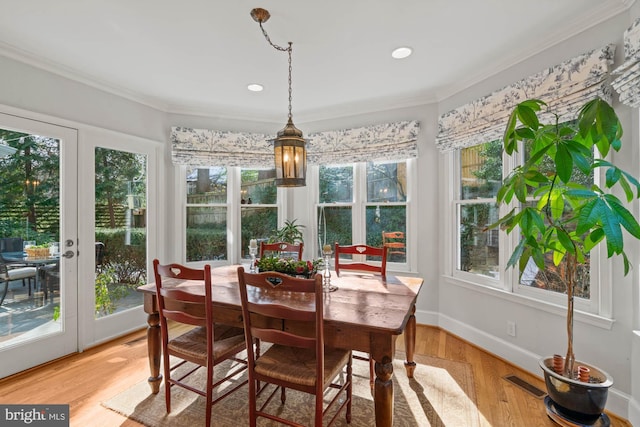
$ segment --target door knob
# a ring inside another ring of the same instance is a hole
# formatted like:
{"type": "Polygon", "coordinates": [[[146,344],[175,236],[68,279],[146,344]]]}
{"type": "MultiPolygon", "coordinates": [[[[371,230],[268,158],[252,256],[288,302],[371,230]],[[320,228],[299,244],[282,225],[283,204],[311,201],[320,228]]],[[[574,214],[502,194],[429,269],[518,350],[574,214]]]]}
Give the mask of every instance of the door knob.
{"type": "Polygon", "coordinates": [[[71,258],[75,255],[74,251],[70,250],[69,250],[62,254],[62,257],[67,258],[71,258]]]}

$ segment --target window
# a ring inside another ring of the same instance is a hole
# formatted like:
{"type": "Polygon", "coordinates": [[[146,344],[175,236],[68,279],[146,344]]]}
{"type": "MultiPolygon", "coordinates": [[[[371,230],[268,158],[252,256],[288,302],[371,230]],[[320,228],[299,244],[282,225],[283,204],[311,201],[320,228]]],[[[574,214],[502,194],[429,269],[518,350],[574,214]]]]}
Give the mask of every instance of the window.
{"type": "MultiPolygon", "coordinates": [[[[410,161],[398,162],[373,162],[344,165],[320,166],[318,184],[317,226],[318,248],[322,248],[323,244],[332,244],[336,241],[343,245],[362,243],[378,247],[383,245],[382,232],[400,232],[405,237],[408,229],[408,165],[410,161]]],[[[388,258],[389,263],[408,264],[405,251],[396,250],[388,258]]]]}
{"type": "Polygon", "coordinates": [[[459,166],[457,199],[455,203],[457,239],[456,270],[492,278],[499,278],[499,245],[498,230],[490,230],[485,233],[484,228],[494,222],[499,218],[495,197],[502,181],[502,148],[499,140],[459,150],[459,166]]]}
{"type": "MultiPolygon", "coordinates": [[[[456,237],[452,270],[455,277],[471,282],[500,288],[544,300],[555,301],[557,297],[564,298],[565,288],[554,278],[564,266],[564,262],[556,267],[550,257],[546,261],[545,271],[540,271],[532,261],[525,267],[521,275],[511,269],[505,271],[507,262],[518,242],[517,232],[502,240],[498,229],[487,230],[486,226],[497,221],[501,214],[495,202],[497,192],[501,185],[502,179],[516,164],[502,165],[502,144],[500,140],[486,143],[460,149],[455,152],[455,188],[452,209],[455,214],[453,228],[456,237]]],[[[576,303],[584,310],[597,311],[596,304],[590,301],[598,295],[590,278],[599,276],[596,269],[601,266],[588,264],[578,272],[579,281],[574,295],[583,300],[576,303]]],[[[585,184],[596,182],[598,177],[582,175],[585,184]]],[[[527,160],[529,150],[525,147],[522,161],[527,160]]],[[[538,200],[530,199],[528,204],[536,205],[538,200]]],[[[592,253],[592,258],[598,254],[597,247],[592,253]]],[[[504,208],[503,215],[513,207],[504,208]]],[[[575,174],[582,173],[576,169],[575,174]]]]}
{"type": "Polygon", "coordinates": [[[186,262],[221,260],[227,260],[227,184],[228,172],[226,167],[210,167],[208,168],[187,168],[186,177],[186,262]]]}
{"type": "Polygon", "coordinates": [[[241,259],[250,258],[248,247],[251,239],[255,239],[259,242],[268,240],[273,231],[277,228],[278,211],[277,198],[277,188],[275,184],[275,169],[265,170],[241,169],[241,259]]]}
{"type": "MultiPolygon", "coordinates": [[[[541,272],[532,260],[530,260],[522,273],[519,284],[558,293],[565,293],[565,286],[560,279],[560,273],[562,269],[566,268],[566,263],[563,261],[556,267],[550,254],[545,258],[545,269],[541,272]]],[[[577,282],[574,291],[575,297],[590,299],[590,254],[585,254],[585,263],[578,266],[577,273],[577,282]]],[[[574,168],[572,179],[587,187],[597,181],[592,171],[590,175],[586,175],[577,168],[574,168]]],[[[524,155],[524,161],[529,160],[530,147],[525,146],[524,155]]],[[[542,168],[543,172],[552,169],[552,165],[548,165],[543,163],[542,168]]],[[[575,230],[575,225],[568,224],[569,229],[575,230]]],[[[532,200],[529,205],[535,205],[538,200],[532,200]]],[[[593,155],[590,160],[593,162],[593,155]]]]}
{"type": "Polygon", "coordinates": [[[279,208],[277,190],[275,183],[275,169],[243,169],[236,167],[221,167],[213,166],[206,168],[186,168],[186,262],[215,261],[225,261],[238,262],[249,257],[248,249],[250,238],[265,242],[277,227],[279,208]],[[240,236],[238,244],[234,244],[235,239],[228,236],[240,236]]]}
{"type": "Polygon", "coordinates": [[[326,244],[332,245],[336,241],[344,245],[351,245],[353,240],[354,180],[354,165],[346,165],[342,166],[319,166],[319,186],[318,223],[318,235],[319,241],[318,248],[320,249],[326,244]]]}
{"type": "MultiPolygon", "coordinates": [[[[367,198],[366,209],[366,244],[373,246],[383,246],[382,232],[399,232],[406,236],[407,212],[407,162],[389,163],[376,163],[368,162],[366,166],[367,198]]],[[[395,249],[388,257],[388,262],[406,263],[406,253],[395,249]]]]}

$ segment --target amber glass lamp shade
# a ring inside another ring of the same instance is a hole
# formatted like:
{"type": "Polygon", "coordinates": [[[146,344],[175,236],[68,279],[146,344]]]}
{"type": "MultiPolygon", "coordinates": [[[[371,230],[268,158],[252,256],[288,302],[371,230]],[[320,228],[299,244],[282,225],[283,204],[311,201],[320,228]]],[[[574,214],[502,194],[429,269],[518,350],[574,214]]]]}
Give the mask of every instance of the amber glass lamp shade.
{"type": "Polygon", "coordinates": [[[303,137],[302,132],[294,126],[290,117],[285,128],[278,132],[277,137],[274,141],[275,168],[276,170],[276,185],[284,187],[298,187],[306,185],[306,141],[303,137]]]}

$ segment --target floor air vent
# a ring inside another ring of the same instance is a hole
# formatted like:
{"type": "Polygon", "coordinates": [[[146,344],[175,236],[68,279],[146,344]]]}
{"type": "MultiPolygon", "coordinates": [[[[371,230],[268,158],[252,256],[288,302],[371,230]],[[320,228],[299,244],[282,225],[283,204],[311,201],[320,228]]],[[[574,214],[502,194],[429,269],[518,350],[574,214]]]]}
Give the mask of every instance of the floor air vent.
{"type": "Polygon", "coordinates": [[[541,398],[545,396],[546,392],[538,388],[521,378],[515,375],[508,375],[502,378],[516,385],[537,398],[541,398]]]}

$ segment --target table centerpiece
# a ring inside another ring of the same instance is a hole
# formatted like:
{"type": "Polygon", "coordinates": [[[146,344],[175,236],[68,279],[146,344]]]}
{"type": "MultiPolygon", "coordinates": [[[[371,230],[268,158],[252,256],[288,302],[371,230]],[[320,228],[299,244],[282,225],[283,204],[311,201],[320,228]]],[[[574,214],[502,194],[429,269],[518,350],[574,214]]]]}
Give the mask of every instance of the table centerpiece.
{"type": "Polygon", "coordinates": [[[258,259],[257,258],[256,265],[259,272],[270,271],[274,271],[298,277],[311,278],[323,267],[323,259],[319,258],[314,260],[307,260],[307,261],[288,258],[266,256],[258,259]]]}

